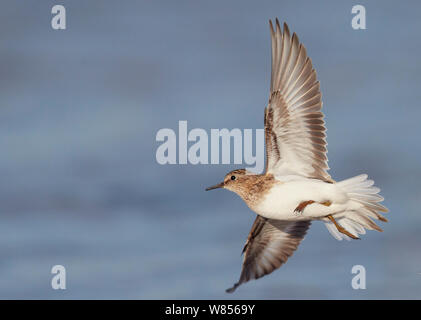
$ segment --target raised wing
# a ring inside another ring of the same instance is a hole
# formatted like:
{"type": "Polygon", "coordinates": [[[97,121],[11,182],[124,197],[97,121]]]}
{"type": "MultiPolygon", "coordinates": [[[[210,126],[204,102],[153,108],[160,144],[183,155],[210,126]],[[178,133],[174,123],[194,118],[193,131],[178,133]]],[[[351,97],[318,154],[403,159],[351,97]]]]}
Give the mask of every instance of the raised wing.
{"type": "Polygon", "coordinates": [[[295,32],[291,38],[288,26],[284,23],[284,31],[282,31],[277,18],[275,30],[270,20],[272,48],[272,63],[271,92],[268,106],[265,111],[266,161],[266,173],[278,175],[298,175],[333,182],[328,172],[326,142],[325,137],[324,117],[321,111],[322,104],[320,88],[315,71],[303,45],[299,41],[295,32]]]}
{"type": "Polygon", "coordinates": [[[255,220],[243,250],[244,254],[242,270],[239,281],[226,291],[230,293],[234,292],[238,286],[252,279],[257,279],[270,273],[284,264],[297,248],[307,231],[311,223],[310,221],[284,221],[268,219],[262,217],[258,215],[255,220]]]}

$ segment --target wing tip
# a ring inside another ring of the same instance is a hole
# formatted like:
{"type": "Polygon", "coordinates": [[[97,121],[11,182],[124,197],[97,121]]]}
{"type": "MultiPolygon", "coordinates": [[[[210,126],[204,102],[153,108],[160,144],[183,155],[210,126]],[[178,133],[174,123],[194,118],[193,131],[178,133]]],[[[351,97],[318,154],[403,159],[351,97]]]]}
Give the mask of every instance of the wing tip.
{"type": "Polygon", "coordinates": [[[275,33],[273,25],[272,20],[269,19],[269,23],[271,35],[274,35],[275,33]]]}
{"type": "Polygon", "coordinates": [[[239,282],[236,283],[231,287],[225,290],[226,293],[232,293],[239,287],[241,283],[239,282]]]}
{"type": "MultiPolygon", "coordinates": [[[[269,24],[272,31],[275,32],[275,28],[276,29],[280,31],[280,33],[282,33],[281,30],[283,29],[283,32],[285,34],[290,34],[290,31],[287,23],[285,22],[283,22],[283,28],[282,28],[281,29],[281,24],[278,18],[276,16],[274,24],[272,21],[272,19],[269,19],[269,24]],[[275,27],[274,25],[275,23],[275,27]]],[[[297,35],[294,36],[298,37],[297,36],[297,35]]],[[[293,33],[295,34],[295,32],[293,33]]]]}
{"type": "Polygon", "coordinates": [[[290,31],[288,26],[286,22],[284,22],[283,25],[284,34],[287,34],[288,36],[290,35],[290,31]]]}
{"type": "Polygon", "coordinates": [[[277,33],[278,31],[281,35],[282,34],[280,24],[278,18],[276,18],[276,25],[277,33]]]}

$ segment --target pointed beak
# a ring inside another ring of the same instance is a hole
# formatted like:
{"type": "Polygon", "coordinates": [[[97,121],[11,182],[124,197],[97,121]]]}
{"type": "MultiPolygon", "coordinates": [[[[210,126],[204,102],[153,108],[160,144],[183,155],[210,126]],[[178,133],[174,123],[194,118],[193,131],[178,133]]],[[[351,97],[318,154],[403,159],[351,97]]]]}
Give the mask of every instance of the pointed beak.
{"type": "Polygon", "coordinates": [[[222,182],[218,184],[210,187],[206,188],[206,191],[213,190],[213,189],[222,188],[224,187],[224,183],[222,182]]]}

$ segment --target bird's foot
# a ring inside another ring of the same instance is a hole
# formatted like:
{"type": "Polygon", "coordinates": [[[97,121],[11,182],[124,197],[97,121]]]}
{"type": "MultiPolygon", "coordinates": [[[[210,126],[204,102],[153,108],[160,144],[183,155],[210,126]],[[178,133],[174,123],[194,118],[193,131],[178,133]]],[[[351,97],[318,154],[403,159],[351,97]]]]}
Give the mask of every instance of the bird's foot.
{"type": "Polygon", "coordinates": [[[335,219],[334,219],[332,215],[328,215],[327,217],[335,226],[339,232],[344,234],[351,238],[356,240],[360,240],[360,238],[352,234],[344,228],[337,223],[335,219]]]}
{"type": "Polygon", "coordinates": [[[295,208],[294,213],[296,215],[301,215],[304,209],[309,205],[315,202],[316,201],[310,200],[308,201],[304,201],[302,202],[295,208]]]}

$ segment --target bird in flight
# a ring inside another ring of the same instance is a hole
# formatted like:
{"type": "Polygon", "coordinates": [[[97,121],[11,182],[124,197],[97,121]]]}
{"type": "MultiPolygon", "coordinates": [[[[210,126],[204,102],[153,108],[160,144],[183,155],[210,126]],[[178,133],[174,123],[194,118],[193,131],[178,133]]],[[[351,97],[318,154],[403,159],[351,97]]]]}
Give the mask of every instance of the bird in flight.
{"type": "Polygon", "coordinates": [[[365,229],[382,231],[372,219],[388,222],[380,213],[389,211],[379,203],[385,199],[378,194],[380,189],[374,186],[374,181],[364,174],[338,182],[334,181],[328,173],[326,139],[320,87],[315,71],[305,49],[294,32],[291,37],[288,27],[284,22],[283,32],[277,19],[274,27],[270,20],[272,51],[272,62],[270,95],[264,118],[266,153],[266,166],[264,174],[254,174],[244,169],[235,170],[228,173],[222,182],[205,190],[223,188],[237,193],[257,215],[243,249],[243,263],[240,278],[227,292],[234,292],[242,283],[265,276],[284,264],[297,248],[304,237],[313,220],[323,221],[332,236],[339,240],[359,239],[359,234],[365,234],[365,229]]]}

